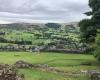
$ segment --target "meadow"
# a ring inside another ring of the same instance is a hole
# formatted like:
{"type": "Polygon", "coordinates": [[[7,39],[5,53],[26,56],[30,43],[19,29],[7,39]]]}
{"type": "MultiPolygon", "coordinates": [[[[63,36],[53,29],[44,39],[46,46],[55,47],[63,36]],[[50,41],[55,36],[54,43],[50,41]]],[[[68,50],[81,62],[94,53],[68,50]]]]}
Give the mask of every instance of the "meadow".
{"type": "Polygon", "coordinates": [[[41,31],[34,29],[31,30],[33,31],[29,31],[26,29],[27,30],[23,30],[19,29],[21,30],[11,29],[0,29],[1,32],[5,32],[5,35],[0,35],[0,37],[1,37],[9,41],[31,41],[32,43],[32,45],[37,45],[43,43],[43,44],[47,44],[53,41],[55,41],[51,39],[53,38],[55,39],[58,38],[62,38],[71,39],[71,41],[75,41],[78,42],[79,40],[78,36],[79,38],[79,34],[77,34],[77,31],[78,30],[74,30],[72,31],[76,31],[76,32],[70,32],[70,29],[68,33],[68,30],[66,33],[65,29],[58,29],[60,30],[56,29],[58,30],[48,28],[48,30],[43,32],[41,29],[41,31]]]}
{"type": "Polygon", "coordinates": [[[85,52],[87,53],[79,53],[75,54],[75,53],[61,52],[59,53],[51,51],[52,52],[45,52],[46,49],[52,49],[50,48],[59,49],[64,49],[72,51],[73,50],[80,50],[84,51],[84,49],[88,49],[88,45],[80,42],[80,36],[79,27],[75,27],[72,25],[65,25],[64,27],[62,26],[59,28],[55,29],[47,27],[43,27],[39,26],[37,30],[37,26],[31,26],[30,28],[28,27],[25,28],[25,26],[22,27],[18,26],[20,28],[16,29],[16,26],[13,25],[13,27],[9,26],[6,28],[1,28],[0,31],[1,32],[0,35],[0,64],[7,64],[12,65],[21,60],[27,62],[31,64],[37,65],[38,64],[43,65],[45,64],[51,67],[60,71],[61,72],[56,72],[56,73],[52,71],[50,72],[48,71],[35,68],[33,69],[27,68],[29,69],[23,68],[25,69],[20,68],[20,70],[18,67],[18,72],[25,75],[25,80],[88,80],[91,78],[87,75],[80,74],[82,70],[85,71],[95,70],[100,71],[100,64],[92,54],[85,52]],[[44,51],[41,52],[39,48],[39,50],[40,54],[35,53],[38,51],[34,51],[37,46],[43,49],[44,51]],[[63,73],[62,72],[68,73],[67,74],[67,75],[63,73]],[[19,42],[21,43],[18,43],[19,42]],[[30,43],[27,43],[28,42],[30,43]],[[76,76],[77,75],[79,76],[76,76]]]}
{"type": "MultiPolygon", "coordinates": [[[[50,66],[51,67],[53,67],[62,71],[68,72],[69,74],[72,73],[77,73],[75,72],[79,73],[82,70],[100,70],[100,66],[97,61],[93,56],[93,55],[77,54],[70,54],[58,53],[50,52],[52,53],[48,52],[42,52],[39,54],[27,52],[0,52],[0,63],[3,64],[11,64],[11,65],[15,63],[16,61],[23,60],[30,63],[35,64],[46,64],[50,66]],[[90,65],[83,65],[81,64],[86,62],[90,62],[92,64],[90,65]]],[[[66,76],[59,73],[55,73],[43,71],[36,69],[19,69],[19,72],[25,74],[25,80],[89,80],[89,77],[87,76],[66,76]]]]}

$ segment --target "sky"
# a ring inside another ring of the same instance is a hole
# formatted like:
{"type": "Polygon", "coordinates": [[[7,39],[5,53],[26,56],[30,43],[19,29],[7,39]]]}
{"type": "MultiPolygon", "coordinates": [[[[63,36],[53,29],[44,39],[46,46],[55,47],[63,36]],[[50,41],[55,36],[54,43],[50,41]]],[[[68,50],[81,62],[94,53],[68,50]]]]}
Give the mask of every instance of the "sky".
{"type": "Polygon", "coordinates": [[[84,13],[88,11],[89,11],[88,2],[88,0],[0,0],[0,23],[4,23],[21,22],[35,23],[38,22],[69,22],[78,21],[82,19],[88,17],[83,14],[84,13]]]}

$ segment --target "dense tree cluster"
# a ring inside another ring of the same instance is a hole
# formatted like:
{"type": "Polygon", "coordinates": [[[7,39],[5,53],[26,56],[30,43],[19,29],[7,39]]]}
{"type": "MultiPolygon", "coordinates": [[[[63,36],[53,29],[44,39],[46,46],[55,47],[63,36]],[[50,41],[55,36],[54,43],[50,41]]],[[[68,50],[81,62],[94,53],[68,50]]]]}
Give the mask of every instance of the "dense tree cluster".
{"type": "Polygon", "coordinates": [[[23,41],[13,40],[8,40],[4,38],[0,37],[0,42],[3,43],[10,43],[23,45],[32,45],[32,41],[25,41],[21,40],[23,41]]]}
{"type": "MultiPolygon", "coordinates": [[[[80,25],[81,36],[82,40],[80,41],[84,42],[89,43],[95,42],[96,39],[95,39],[97,35],[97,29],[100,29],[100,0],[89,0],[89,6],[91,9],[91,11],[84,13],[88,16],[92,16],[91,17],[90,19],[85,19],[81,21],[80,20],[79,27],[80,25]]],[[[97,53],[100,48],[99,44],[98,46],[97,44],[98,47],[96,49],[97,53]]],[[[100,53],[98,54],[97,55],[95,51],[95,56],[98,57],[100,56],[100,53]]]]}
{"type": "Polygon", "coordinates": [[[88,43],[93,42],[95,42],[96,32],[97,32],[96,27],[93,26],[95,26],[93,21],[92,21],[89,19],[85,19],[81,21],[80,20],[79,26],[80,24],[81,37],[81,41],[84,42],[88,43]]]}
{"type": "Polygon", "coordinates": [[[57,29],[61,27],[61,25],[57,23],[48,23],[44,25],[48,26],[46,27],[57,29]]]}

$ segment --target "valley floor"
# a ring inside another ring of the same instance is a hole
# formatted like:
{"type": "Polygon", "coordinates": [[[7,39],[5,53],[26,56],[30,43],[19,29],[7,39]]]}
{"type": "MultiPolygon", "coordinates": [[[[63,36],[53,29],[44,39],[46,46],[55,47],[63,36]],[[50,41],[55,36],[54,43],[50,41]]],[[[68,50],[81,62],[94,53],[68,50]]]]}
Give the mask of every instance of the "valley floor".
{"type": "MultiPolygon", "coordinates": [[[[69,74],[72,73],[80,73],[81,70],[98,70],[98,71],[100,70],[100,66],[97,61],[93,56],[93,55],[77,54],[70,54],[56,53],[50,52],[52,53],[47,52],[43,52],[39,54],[35,53],[25,52],[0,52],[0,64],[13,64],[17,61],[22,60],[28,62],[32,64],[46,64],[50,67],[52,67],[59,70],[63,71],[69,74]],[[91,63],[91,65],[83,65],[83,63],[91,63]]],[[[89,78],[90,77],[81,75],[79,76],[69,76],[63,75],[59,73],[54,73],[40,70],[36,69],[19,69],[19,72],[25,74],[25,80],[89,80],[89,78]]]]}

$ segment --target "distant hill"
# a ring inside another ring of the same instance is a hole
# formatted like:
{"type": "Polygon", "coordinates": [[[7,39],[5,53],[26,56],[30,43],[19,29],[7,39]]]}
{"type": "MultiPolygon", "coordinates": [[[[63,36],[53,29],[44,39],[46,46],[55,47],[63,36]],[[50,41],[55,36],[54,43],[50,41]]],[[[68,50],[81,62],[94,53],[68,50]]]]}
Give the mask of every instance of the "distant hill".
{"type": "Polygon", "coordinates": [[[62,23],[65,25],[73,25],[74,27],[78,27],[78,23],[80,22],[71,22],[67,23],[62,23]]]}
{"type": "MultiPolygon", "coordinates": [[[[15,28],[13,27],[20,28],[26,28],[29,27],[27,28],[33,27],[37,27],[35,26],[40,27],[42,27],[47,26],[43,23],[14,23],[10,24],[0,24],[0,28],[15,28]]],[[[72,22],[68,23],[57,23],[61,25],[62,26],[64,26],[69,25],[67,26],[74,25],[72,26],[76,27],[78,26],[78,22],[72,22]]]]}

